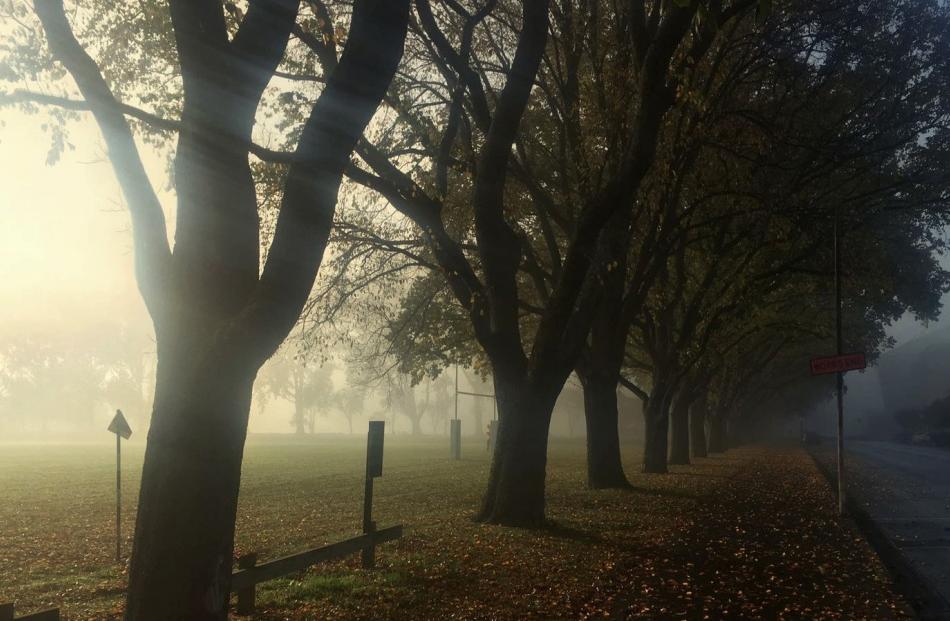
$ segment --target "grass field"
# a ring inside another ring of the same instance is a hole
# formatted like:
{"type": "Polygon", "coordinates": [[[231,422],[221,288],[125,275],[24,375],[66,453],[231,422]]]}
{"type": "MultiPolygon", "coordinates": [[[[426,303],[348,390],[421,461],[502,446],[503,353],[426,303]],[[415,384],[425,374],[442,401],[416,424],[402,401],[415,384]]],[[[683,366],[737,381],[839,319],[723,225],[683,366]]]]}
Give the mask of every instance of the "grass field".
{"type": "MultiPolygon", "coordinates": [[[[658,581],[671,542],[688,539],[704,513],[697,509],[756,457],[737,452],[677,468],[668,476],[632,474],[633,492],[585,490],[584,443],[553,439],[549,450],[548,515],[555,523],[542,533],[480,525],[471,520],[485,482],[489,462],[482,441],[463,444],[463,461],[449,461],[446,438],[387,437],[383,477],[376,482],[375,519],[380,527],[404,523],[407,536],[377,549],[377,570],[360,570],[356,557],[263,585],[258,592],[259,619],[467,619],[580,618],[602,615],[619,606],[639,606],[669,589],[671,603],[687,593],[686,582],[672,574],[688,570],[692,561],[677,561],[667,584],[629,589],[630,580],[658,581]],[[629,601],[632,591],[648,599],[629,601]]],[[[73,619],[104,619],[118,617],[125,569],[114,563],[114,445],[52,445],[0,444],[0,601],[15,600],[20,610],[59,605],[73,619]]],[[[319,437],[302,439],[252,436],[246,449],[237,528],[237,553],[256,551],[263,560],[354,535],[359,531],[366,437],[319,437]]],[[[132,442],[124,452],[124,533],[126,554],[133,524],[143,446],[132,442]]],[[[628,473],[637,473],[637,454],[626,449],[628,473]]],[[[863,548],[854,550],[857,566],[869,563],[863,548]]],[[[638,618],[664,618],[658,607],[638,618]]]]}
{"type": "MultiPolygon", "coordinates": [[[[17,600],[19,607],[60,606],[79,618],[99,618],[117,609],[123,584],[122,569],[114,562],[115,448],[110,444],[0,444],[0,601],[17,600]]],[[[387,437],[383,478],[376,479],[374,516],[381,528],[399,523],[406,524],[408,537],[378,549],[380,571],[355,571],[355,561],[322,566],[310,575],[265,584],[258,595],[261,608],[295,608],[333,595],[333,607],[359,614],[368,590],[385,599],[387,591],[420,577],[413,574],[419,556],[413,550],[446,546],[445,560],[455,557],[461,547],[472,547],[477,557],[479,546],[505,546],[505,541],[480,541],[477,532],[485,528],[470,522],[487,475],[488,459],[483,441],[468,441],[463,446],[463,461],[449,461],[447,438],[387,437]]],[[[362,477],[365,463],[365,437],[332,436],[297,439],[291,436],[251,436],[245,452],[243,480],[237,521],[237,553],[256,550],[262,560],[356,535],[361,521],[362,477]]],[[[583,445],[580,442],[554,441],[552,444],[551,495],[572,497],[583,492],[583,445]]],[[[144,444],[127,443],[123,451],[123,539],[125,553],[129,552],[144,444]]],[[[455,562],[442,561],[439,549],[428,550],[421,580],[462,575],[455,562]]],[[[499,563],[512,563],[514,559],[498,558],[499,563]]]]}

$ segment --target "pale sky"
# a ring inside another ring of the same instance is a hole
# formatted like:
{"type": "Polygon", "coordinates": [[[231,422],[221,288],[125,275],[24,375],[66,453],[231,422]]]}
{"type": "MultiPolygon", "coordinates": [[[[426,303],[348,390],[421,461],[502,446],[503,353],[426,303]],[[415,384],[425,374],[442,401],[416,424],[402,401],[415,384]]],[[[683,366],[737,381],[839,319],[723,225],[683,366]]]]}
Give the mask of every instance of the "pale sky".
{"type": "MultiPolygon", "coordinates": [[[[134,283],[128,215],[97,128],[89,117],[71,127],[70,138],[76,150],[65,150],[60,161],[52,166],[45,164],[51,141],[41,127],[46,118],[4,109],[0,116],[4,124],[0,132],[0,263],[3,267],[3,285],[0,289],[0,316],[4,320],[60,320],[114,313],[135,317],[146,313],[134,283]]],[[[165,187],[164,168],[158,156],[147,162],[151,174],[165,187]]],[[[163,203],[172,198],[165,192],[163,203]]]]}

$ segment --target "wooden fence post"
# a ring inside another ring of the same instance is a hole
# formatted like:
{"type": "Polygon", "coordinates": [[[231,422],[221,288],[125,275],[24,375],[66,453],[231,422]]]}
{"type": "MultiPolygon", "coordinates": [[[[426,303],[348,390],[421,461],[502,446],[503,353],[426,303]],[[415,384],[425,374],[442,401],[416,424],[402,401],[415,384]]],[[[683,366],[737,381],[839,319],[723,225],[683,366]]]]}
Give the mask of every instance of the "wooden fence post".
{"type": "Polygon", "coordinates": [[[58,608],[56,609],[50,609],[29,614],[14,620],[16,621],[60,621],[60,613],[58,608]]]}
{"type": "MultiPolygon", "coordinates": [[[[368,476],[365,481],[364,496],[364,506],[363,529],[363,534],[369,534],[376,531],[376,523],[372,519],[373,478],[368,476]]],[[[361,551],[362,568],[369,569],[375,567],[375,544],[370,544],[361,551]]]]}
{"type": "MultiPolygon", "coordinates": [[[[376,532],[376,525],[372,518],[373,484],[373,479],[382,475],[383,452],[385,421],[370,421],[368,434],[366,472],[365,479],[363,513],[363,533],[368,534],[376,532]]],[[[375,541],[361,550],[362,568],[373,568],[375,564],[375,541]]]]}
{"type": "Polygon", "coordinates": [[[14,603],[5,603],[0,605],[0,621],[60,621],[60,613],[58,608],[54,609],[49,609],[29,614],[19,617],[15,617],[15,607],[14,603]]]}
{"type": "MultiPolygon", "coordinates": [[[[237,591],[237,600],[236,613],[242,615],[248,615],[253,613],[255,608],[255,593],[256,585],[252,583],[242,588],[237,591]]],[[[238,558],[237,564],[239,569],[251,569],[256,565],[257,559],[257,553],[252,552],[238,558]]]]}
{"type": "Polygon", "coordinates": [[[450,422],[450,456],[452,460],[461,460],[461,420],[457,419],[452,419],[450,422]]]}

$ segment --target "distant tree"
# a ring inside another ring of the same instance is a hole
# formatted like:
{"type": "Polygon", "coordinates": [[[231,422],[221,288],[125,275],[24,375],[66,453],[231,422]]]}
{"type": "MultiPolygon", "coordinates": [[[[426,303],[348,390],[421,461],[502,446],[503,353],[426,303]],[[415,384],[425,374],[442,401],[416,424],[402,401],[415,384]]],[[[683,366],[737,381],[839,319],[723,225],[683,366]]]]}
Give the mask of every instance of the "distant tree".
{"type": "MultiPolygon", "coordinates": [[[[586,338],[602,272],[607,265],[596,251],[601,234],[614,214],[627,211],[653,162],[659,128],[677,93],[669,83],[671,64],[690,55],[703,55],[707,39],[753,3],[737,2],[699,16],[699,5],[669,3],[620,5],[566,1],[560,2],[489,3],[474,12],[455,2],[436,10],[427,2],[416,3],[420,30],[409,46],[413,72],[398,80],[392,98],[398,117],[395,129],[357,150],[365,166],[348,172],[352,178],[378,193],[415,225],[412,242],[424,241],[424,252],[408,250],[434,269],[444,287],[416,289],[418,296],[432,290],[461,307],[455,312],[489,361],[498,402],[499,437],[479,518],[489,522],[534,526],[544,522],[544,487],[547,437],[554,404],[586,338]],[[539,150],[574,148],[567,141],[549,138],[545,132],[519,131],[520,124],[538,117],[589,119],[578,104],[578,93],[596,98],[608,87],[622,98],[608,96],[605,105],[621,107],[618,124],[608,127],[581,123],[581,136],[591,136],[591,149],[608,156],[602,166],[583,178],[595,181],[581,197],[562,192],[572,180],[534,175],[538,169],[557,177],[562,170],[534,157],[526,143],[539,150]],[[582,62],[572,65],[564,50],[584,50],[582,62]],[[611,73],[616,78],[601,84],[586,71],[611,73]],[[604,40],[587,48],[586,36],[604,32],[604,40]],[[550,88],[533,88],[550,71],[550,88]],[[418,164],[408,170],[398,164],[406,159],[418,164]],[[551,263],[538,260],[539,250],[551,263]]],[[[407,245],[396,243],[393,251],[404,252],[407,245]]]]}
{"type": "MultiPolygon", "coordinates": [[[[928,232],[946,221],[947,178],[940,146],[948,118],[940,84],[948,78],[941,50],[948,50],[946,10],[934,3],[858,4],[844,0],[822,4],[796,3],[776,9],[761,26],[739,25],[705,61],[720,68],[713,80],[696,67],[686,72],[680,87],[689,93],[671,113],[660,149],[662,156],[638,198],[638,211],[649,225],[620,248],[612,279],[626,282],[621,291],[610,284],[592,330],[586,364],[596,363],[601,378],[618,374],[627,325],[636,325],[641,372],[648,377],[647,435],[646,471],[665,472],[670,409],[678,404],[677,421],[682,422],[696,387],[683,385],[700,361],[692,350],[734,322],[745,323],[776,289],[791,285],[803,295],[814,291],[817,282],[830,283],[830,234],[834,211],[839,209],[851,252],[859,246],[866,262],[849,261],[855,307],[867,309],[869,321],[856,326],[872,335],[898,305],[926,314],[934,311],[932,296],[944,290],[945,275],[929,256],[943,244],[928,232]],[[696,240],[714,239],[724,225],[734,228],[726,234],[738,243],[733,252],[753,258],[771,245],[785,250],[759,257],[737,272],[716,252],[696,248],[696,240]],[[741,238],[736,226],[746,227],[760,221],[741,238]],[[894,19],[906,25],[894,38],[894,19]],[[707,321],[721,312],[718,327],[707,321]],[[761,285],[758,295],[747,293],[761,285]]],[[[617,442],[604,443],[597,456],[613,455],[615,479],[620,480],[617,442]]],[[[677,461],[685,460],[685,426],[677,424],[677,461]]],[[[600,382],[603,400],[612,409],[611,382],[600,382]]]]}
{"type": "Polygon", "coordinates": [[[381,383],[381,389],[385,395],[385,406],[391,415],[400,414],[410,420],[411,435],[418,436],[423,434],[422,425],[422,420],[425,415],[428,404],[427,394],[421,400],[417,389],[412,383],[409,376],[393,371],[384,376],[384,380],[381,383]]]}
{"type": "MultiPolygon", "coordinates": [[[[491,409],[494,409],[494,402],[485,397],[472,397],[470,409],[473,416],[473,426],[472,435],[479,436],[483,436],[486,432],[486,425],[484,421],[485,414],[491,409]]],[[[491,394],[491,385],[475,371],[465,368],[462,372],[468,386],[475,392],[485,394],[491,394]]]]}
{"type": "Polygon", "coordinates": [[[126,326],[102,323],[93,325],[83,325],[80,331],[64,329],[59,326],[9,326],[0,337],[0,401],[8,423],[22,429],[35,428],[47,430],[51,424],[72,429],[91,430],[97,422],[96,414],[107,405],[114,405],[118,397],[123,397],[123,403],[137,413],[136,406],[141,405],[146,386],[141,382],[135,390],[124,391],[125,381],[130,364],[143,373],[147,364],[141,351],[130,359],[123,351],[132,339],[126,326]]]}
{"type": "Polygon", "coordinates": [[[942,446],[950,445],[950,395],[934,401],[925,407],[904,409],[895,413],[895,419],[908,433],[926,433],[931,435],[931,441],[942,446]]]}
{"type": "Polygon", "coordinates": [[[262,367],[255,384],[259,389],[262,407],[268,397],[284,399],[293,405],[294,413],[290,421],[297,434],[314,433],[316,413],[319,409],[326,414],[336,397],[332,377],[335,366],[331,363],[314,360],[311,353],[297,344],[287,342],[283,348],[262,367]]]}
{"type": "Polygon", "coordinates": [[[0,344],[0,380],[5,410],[10,421],[17,421],[20,428],[48,431],[52,423],[64,424],[73,428],[92,429],[95,404],[100,400],[103,375],[94,358],[84,352],[67,350],[59,343],[27,337],[22,337],[0,344]]]}
{"type": "Polygon", "coordinates": [[[357,385],[350,385],[338,391],[332,404],[336,410],[343,416],[347,423],[349,433],[353,434],[353,422],[355,417],[363,415],[367,396],[365,387],[357,385]]]}
{"type": "MultiPolygon", "coordinates": [[[[447,433],[447,424],[454,412],[454,387],[452,381],[446,373],[434,378],[425,378],[417,389],[423,393],[424,412],[428,415],[434,433],[447,433]]],[[[480,410],[476,409],[478,422],[480,419],[480,410]]],[[[480,433],[477,425],[474,433],[480,433]]]]}
{"type": "Polygon", "coordinates": [[[121,409],[135,430],[145,430],[148,426],[150,411],[149,397],[154,391],[155,353],[155,344],[148,327],[130,323],[125,323],[112,329],[106,334],[102,334],[94,348],[107,368],[103,389],[103,399],[112,410],[121,409]]]}

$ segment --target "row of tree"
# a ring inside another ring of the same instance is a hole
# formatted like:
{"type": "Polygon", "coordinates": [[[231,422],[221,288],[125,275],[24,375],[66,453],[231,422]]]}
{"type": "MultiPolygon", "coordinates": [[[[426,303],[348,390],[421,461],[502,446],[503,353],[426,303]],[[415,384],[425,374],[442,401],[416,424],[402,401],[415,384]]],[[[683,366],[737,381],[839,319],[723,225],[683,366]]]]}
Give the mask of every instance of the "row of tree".
{"type": "Polygon", "coordinates": [[[342,339],[379,338],[385,353],[418,379],[460,361],[484,370],[495,383],[500,429],[479,519],[495,523],[538,527],[544,522],[547,438],[555,400],[572,372],[584,384],[591,486],[623,486],[615,398],[620,383],[645,400],[644,470],[664,473],[668,461],[685,461],[691,428],[697,447],[722,448],[724,427],[738,428],[772,410],[788,411],[820,397],[828,384],[802,382],[807,354],[831,348],[831,229],[843,232],[846,347],[874,352],[886,343],[884,325],[907,310],[933,317],[949,279],[933,259],[947,215],[948,17],[938,0],[827,1],[691,0],[612,2],[597,0],[279,0],[106,3],[65,11],[62,0],[35,0],[33,11],[16,3],[3,63],[15,80],[64,85],[64,68],[82,97],[17,89],[4,100],[92,112],[100,126],[132,216],[138,282],[155,326],[158,355],[155,397],[136,526],[126,617],[133,619],[225,619],[241,461],[255,376],[309,307],[311,326],[344,325],[342,339]],[[139,158],[137,136],[156,142],[174,139],[175,245],[169,245],[165,217],[139,158]],[[334,241],[313,307],[307,305],[331,235],[334,241]]]}
{"type": "Polygon", "coordinates": [[[104,322],[67,331],[60,326],[10,325],[0,334],[0,428],[10,432],[63,430],[100,431],[104,428],[102,413],[121,407],[136,429],[144,428],[148,415],[154,368],[154,344],[145,325],[104,322]]]}
{"type": "Polygon", "coordinates": [[[837,226],[843,242],[845,349],[875,352],[887,344],[884,327],[907,311],[932,318],[949,281],[932,256],[945,242],[936,231],[946,221],[947,13],[935,3],[791,3],[767,15],[752,3],[670,6],[652,13],[591,3],[553,2],[547,15],[531,16],[529,3],[487,3],[480,12],[451,2],[437,8],[419,2],[404,64],[388,94],[385,123],[356,147],[362,162],[345,173],[361,186],[346,195],[332,240],[342,249],[327,262],[317,294],[315,330],[327,330],[349,312],[360,326],[344,326],[354,340],[380,338],[416,378],[437,373],[453,362],[472,363],[494,377],[502,430],[480,518],[506,524],[535,525],[543,523],[546,443],[554,401],[572,372],[584,386],[591,487],[626,487],[617,428],[617,385],[622,385],[644,399],[644,472],[666,472],[667,464],[689,462],[691,425],[695,455],[722,448],[727,421],[736,430],[755,417],[798,413],[829,394],[834,384],[806,377],[808,356],[834,352],[833,248],[837,226]],[[503,116],[507,95],[519,123],[503,116]],[[364,190],[373,190],[383,201],[369,201],[364,190]],[[516,94],[518,79],[532,82],[516,94]]]}
{"type": "MultiPolygon", "coordinates": [[[[296,434],[315,433],[317,416],[338,415],[344,419],[348,433],[354,433],[354,420],[367,416],[388,421],[390,432],[395,432],[397,418],[401,416],[409,422],[411,435],[423,435],[423,421],[427,419],[432,433],[445,433],[452,413],[454,392],[451,382],[446,375],[414,382],[411,376],[397,371],[384,358],[373,355],[365,356],[352,351],[343,358],[344,365],[315,356],[304,343],[295,340],[284,345],[262,368],[255,383],[255,397],[258,408],[262,413],[273,400],[282,400],[292,405],[293,413],[289,421],[296,434]]],[[[473,409],[479,426],[483,412],[481,407],[473,409]]]]}

